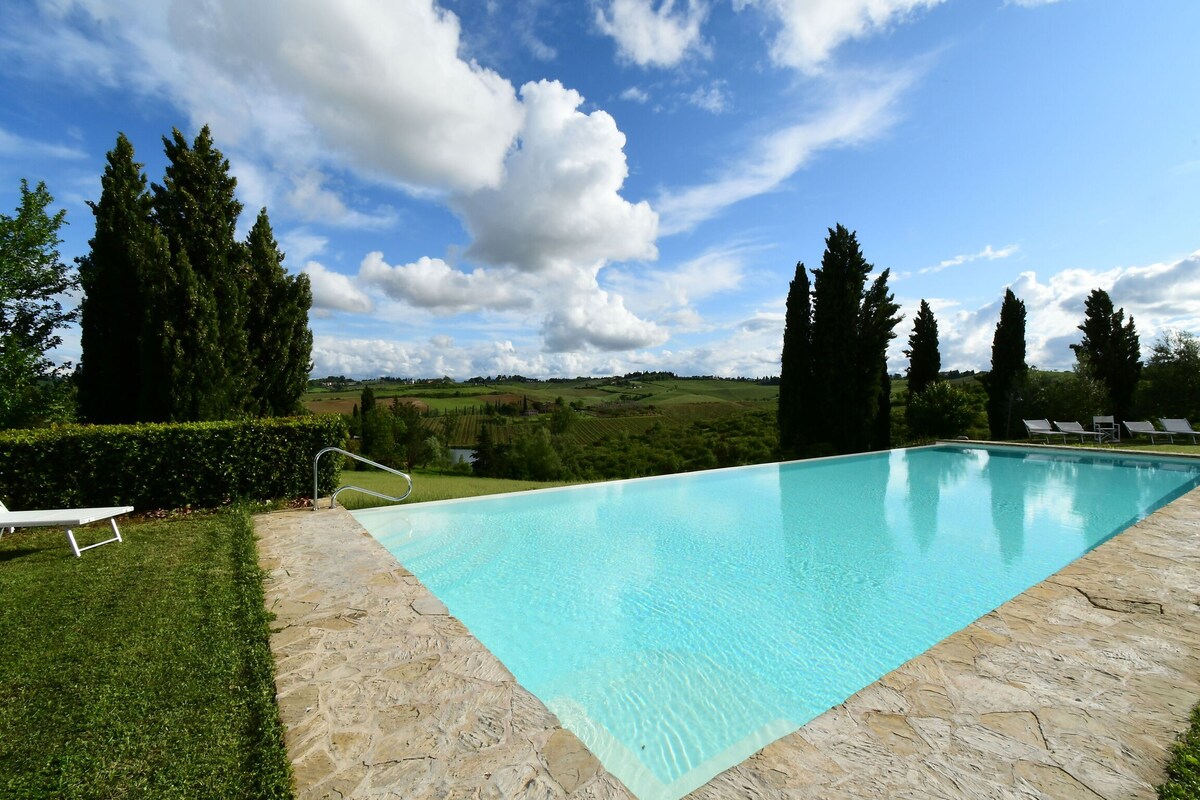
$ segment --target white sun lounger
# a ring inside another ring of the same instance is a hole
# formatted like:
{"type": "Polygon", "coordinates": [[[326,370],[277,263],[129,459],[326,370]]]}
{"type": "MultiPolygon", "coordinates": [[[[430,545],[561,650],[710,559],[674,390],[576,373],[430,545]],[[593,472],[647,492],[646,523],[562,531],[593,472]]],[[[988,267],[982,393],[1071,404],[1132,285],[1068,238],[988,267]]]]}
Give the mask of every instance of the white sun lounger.
{"type": "Polygon", "coordinates": [[[37,527],[63,527],[74,554],[79,557],[83,551],[109,543],[123,541],[115,520],[116,516],[134,511],[132,506],[16,511],[9,511],[0,502],[0,534],[6,529],[37,527]],[[73,528],[106,519],[109,520],[114,536],[103,541],[80,547],[75,539],[73,528]]]}
{"type": "Polygon", "coordinates": [[[1170,434],[1172,444],[1175,436],[1186,436],[1190,437],[1193,444],[1197,444],[1197,437],[1200,436],[1200,431],[1194,430],[1186,418],[1175,419],[1161,418],[1160,421],[1163,427],[1164,431],[1170,434]]]}
{"type": "Polygon", "coordinates": [[[1051,436],[1056,436],[1061,437],[1065,443],[1066,434],[1053,428],[1048,420],[1036,420],[1024,419],[1023,422],[1028,434],[1028,438],[1032,441],[1035,436],[1044,436],[1048,445],[1051,436]]]}
{"type": "Polygon", "coordinates": [[[1078,436],[1081,444],[1084,442],[1085,437],[1089,437],[1098,443],[1101,443],[1105,437],[1104,433],[1096,431],[1090,431],[1082,427],[1080,423],[1076,421],[1055,421],[1054,424],[1059,430],[1068,436],[1078,436]]]}
{"type": "Polygon", "coordinates": [[[1124,424],[1128,431],[1131,438],[1141,434],[1150,437],[1151,444],[1156,443],[1158,436],[1166,437],[1169,442],[1173,442],[1172,436],[1169,432],[1157,430],[1149,421],[1125,421],[1124,424]]]}

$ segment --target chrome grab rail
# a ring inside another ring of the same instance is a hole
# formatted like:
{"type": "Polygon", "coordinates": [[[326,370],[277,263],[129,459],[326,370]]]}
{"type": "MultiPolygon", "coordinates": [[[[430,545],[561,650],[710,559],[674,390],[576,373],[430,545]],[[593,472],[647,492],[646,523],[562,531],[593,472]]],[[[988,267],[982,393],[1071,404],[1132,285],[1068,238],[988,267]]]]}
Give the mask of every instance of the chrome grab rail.
{"type": "Polygon", "coordinates": [[[335,508],[337,504],[337,497],[343,490],[352,489],[379,498],[395,502],[401,502],[409,496],[414,488],[411,476],[401,471],[383,465],[361,456],[337,447],[326,447],[318,452],[314,458],[314,478],[313,511],[317,510],[319,497],[318,492],[319,477],[318,464],[320,457],[329,452],[336,452],[404,478],[408,483],[408,489],[401,497],[394,497],[358,486],[346,485],[338,487],[331,496],[331,508],[335,508]]]}

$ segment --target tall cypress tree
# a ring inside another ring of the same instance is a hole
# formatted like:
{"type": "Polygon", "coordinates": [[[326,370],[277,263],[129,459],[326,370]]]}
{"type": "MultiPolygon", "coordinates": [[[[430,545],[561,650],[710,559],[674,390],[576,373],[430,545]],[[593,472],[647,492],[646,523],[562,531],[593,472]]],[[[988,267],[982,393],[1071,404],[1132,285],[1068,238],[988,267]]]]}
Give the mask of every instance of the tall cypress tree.
{"type": "Polygon", "coordinates": [[[885,269],[873,282],[864,296],[860,315],[859,338],[859,377],[862,382],[861,397],[863,403],[862,414],[864,419],[873,420],[874,425],[860,427],[860,437],[854,450],[876,449],[889,449],[891,441],[891,421],[890,406],[891,382],[887,367],[886,353],[890,341],[895,338],[894,328],[902,318],[896,314],[899,308],[886,284],[891,270],[885,269]]]}
{"type": "Polygon", "coordinates": [[[139,314],[144,307],[138,272],[152,236],[151,202],[141,164],[134,161],[134,148],[122,132],[108,155],[99,202],[89,204],[95,217],[95,231],[88,254],[77,259],[80,281],[84,294],[81,304],[81,336],[82,356],[78,382],[80,413],[86,420],[97,423],[126,423],[136,421],[141,383],[141,362],[139,348],[141,321],[139,314]]]}
{"type": "Polygon", "coordinates": [[[778,409],[778,419],[781,451],[788,455],[797,455],[808,442],[806,434],[811,422],[808,418],[812,377],[811,344],[811,302],[809,277],[802,262],[797,262],[794,280],[790,283],[787,301],[782,353],[778,409]]]}
{"type": "Polygon", "coordinates": [[[1026,350],[1025,333],[1026,311],[1024,303],[1017,298],[1010,288],[1006,290],[993,340],[991,371],[984,378],[983,383],[988,395],[987,412],[990,434],[993,439],[1011,438],[1011,411],[1015,396],[1028,370],[1025,360],[1026,350]]]}
{"type": "Polygon", "coordinates": [[[246,296],[247,270],[243,246],[236,240],[235,229],[242,206],[235,196],[236,180],[229,172],[229,163],[214,145],[208,126],[203,127],[190,147],[182,133],[175,128],[172,138],[163,137],[168,162],[163,185],[153,185],[155,218],[167,237],[178,274],[185,270],[178,256],[185,254],[187,267],[195,273],[197,291],[209,297],[197,303],[211,305],[216,314],[216,337],[199,336],[186,340],[198,346],[211,341],[217,349],[217,359],[206,353],[196,353],[187,360],[216,364],[214,375],[197,376],[196,391],[208,394],[192,404],[205,415],[200,419],[227,418],[241,411],[248,405],[247,367],[246,296]]]}
{"type": "Polygon", "coordinates": [[[888,449],[891,445],[891,392],[892,388],[891,377],[885,360],[881,368],[877,406],[877,411],[871,439],[871,449],[876,450],[888,449]]]}
{"type": "Polygon", "coordinates": [[[160,234],[158,240],[160,270],[153,273],[146,271],[143,285],[147,309],[142,332],[143,376],[141,418],[148,421],[190,421],[222,418],[226,413],[225,398],[218,383],[223,377],[219,339],[219,322],[213,298],[192,268],[185,249],[170,252],[165,236],[160,234]]]}
{"type": "Polygon", "coordinates": [[[812,332],[813,396],[810,435],[813,441],[828,441],[839,452],[852,452],[867,449],[879,435],[876,430],[879,401],[881,368],[886,364],[886,349],[899,318],[894,316],[898,307],[888,291],[886,269],[865,292],[866,280],[872,268],[862,255],[855,235],[840,224],[829,230],[821,269],[815,271],[812,332]]]}
{"type": "Polygon", "coordinates": [[[311,291],[308,275],[288,276],[283,267],[284,255],[278,250],[265,207],[260,212],[246,242],[249,273],[247,288],[247,328],[249,405],[247,410],[260,416],[286,414],[294,411],[305,388],[311,363],[312,334],[308,327],[308,312],[311,306],[311,291]]]}
{"type": "Polygon", "coordinates": [[[1085,320],[1078,328],[1084,334],[1081,343],[1071,347],[1085,372],[1105,386],[1113,414],[1119,422],[1128,419],[1133,405],[1133,397],[1141,372],[1140,343],[1132,315],[1126,324],[1123,307],[1115,311],[1110,296],[1103,290],[1095,288],[1085,302],[1085,320]]]}
{"type": "Polygon", "coordinates": [[[941,364],[939,348],[937,321],[927,302],[922,298],[908,342],[909,348],[903,352],[910,360],[907,376],[909,396],[918,394],[931,384],[938,380],[941,364]]]}

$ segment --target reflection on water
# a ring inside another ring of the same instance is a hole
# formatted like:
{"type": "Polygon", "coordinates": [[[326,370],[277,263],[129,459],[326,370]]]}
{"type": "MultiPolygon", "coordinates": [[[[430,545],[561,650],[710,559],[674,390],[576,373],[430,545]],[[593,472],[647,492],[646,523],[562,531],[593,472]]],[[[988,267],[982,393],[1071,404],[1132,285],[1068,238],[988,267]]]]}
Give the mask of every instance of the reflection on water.
{"type": "Polygon", "coordinates": [[[1001,458],[989,458],[984,468],[984,475],[990,488],[991,521],[1002,559],[1008,566],[1024,552],[1026,512],[1026,495],[1031,476],[1030,472],[1006,470],[1014,465],[1014,460],[1001,458]]]}
{"type": "Polygon", "coordinates": [[[947,459],[927,450],[906,451],[904,455],[907,489],[907,496],[903,502],[907,508],[909,521],[914,539],[923,552],[928,550],[936,537],[939,525],[939,511],[942,494],[951,493],[987,456],[979,451],[966,451],[961,458],[947,459]]]}

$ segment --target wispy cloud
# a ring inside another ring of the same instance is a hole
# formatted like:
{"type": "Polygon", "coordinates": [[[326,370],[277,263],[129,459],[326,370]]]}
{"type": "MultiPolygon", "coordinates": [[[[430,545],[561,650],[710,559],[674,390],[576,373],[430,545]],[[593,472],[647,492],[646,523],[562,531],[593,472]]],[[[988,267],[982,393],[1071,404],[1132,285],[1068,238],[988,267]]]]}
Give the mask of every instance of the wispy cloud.
{"type": "Polygon", "coordinates": [[[637,86],[633,86],[626,89],[620,93],[619,97],[624,100],[644,104],[650,100],[650,95],[637,86]]]}
{"type": "Polygon", "coordinates": [[[858,145],[881,135],[891,128],[896,116],[895,104],[916,78],[911,71],[900,71],[870,84],[856,92],[844,92],[831,106],[807,121],[780,129],[754,142],[742,159],[725,167],[721,175],[711,182],[675,191],[664,192],[655,204],[661,216],[660,233],[669,234],[689,230],[720,213],[724,208],[741,201],[773,190],[823,150],[858,145]]]}
{"type": "Polygon", "coordinates": [[[67,160],[75,160],[87,158],[87,153],[78,148],[49,142],[45,142],[20,136],[0,128],[0,155],[7,156],[36,156],[67,160]]]}
{"type": "Polygon", "coordinates": [[[725,87],[725,81],[717,80],[706,86],[698,87],[685,97],[688,103],[711,113],[718,114],[726,111],[728,103],[728,93],[725,87]]]}
{"type": "Polygon", "coordinates": [[[934,274],[949,268],[983,259],[991,261],[1008,258],[1019,251],[1019,245],[1011,244],[997,250],[988,243],[984,249],[976,253],[958,255],[940,262],[936,265],[920,269],[917,274],[934,274]]]}

